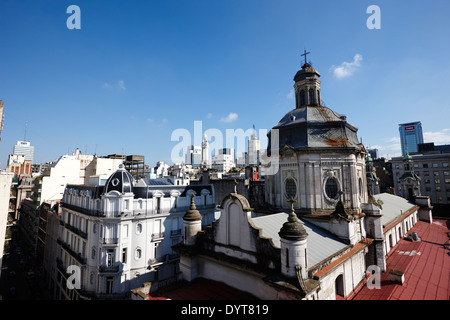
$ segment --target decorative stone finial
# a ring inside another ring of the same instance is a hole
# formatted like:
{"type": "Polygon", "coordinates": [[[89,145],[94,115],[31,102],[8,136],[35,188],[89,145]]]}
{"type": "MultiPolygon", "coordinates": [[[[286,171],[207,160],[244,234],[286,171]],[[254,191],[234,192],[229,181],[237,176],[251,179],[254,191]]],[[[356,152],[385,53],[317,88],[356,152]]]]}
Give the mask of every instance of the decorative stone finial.
{"type": "Polygon", "coordinates": [[[191,202],[190,207],[186,212],[186,213],[183,217],[184,220],[201,220],[202,218],[201,214],[200,213],[196,208],[194,201],[194,194],[191,194],[191,202]]]}
{"type": "Polygon", "coordinates": [[[289,240],[301,240],[305,239],[308,235],[302,224],[295,213],[294,205],[295,200],[291,197],[289,201],[291,204],[291,211],[288,217],[287,222],[285,222],[280,230],[279,235],[282,238],[289,240]]]}

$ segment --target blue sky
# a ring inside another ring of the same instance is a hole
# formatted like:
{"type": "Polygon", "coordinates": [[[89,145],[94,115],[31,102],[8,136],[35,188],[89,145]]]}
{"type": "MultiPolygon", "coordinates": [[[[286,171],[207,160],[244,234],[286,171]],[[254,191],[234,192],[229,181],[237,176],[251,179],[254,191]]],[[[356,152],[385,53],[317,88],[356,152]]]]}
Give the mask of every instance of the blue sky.
{"type": "Polygon", "coordinates": [[[193,132],[194,121],[202,121],[203,129],[214,128],[219,130],[256,128],[270,130],[295,104],[292,94],[294,74],[301,68],[304,47],[312,53],[307,57],[321,74],[322,98],[331,109],[347,116],[348,121],[359,128],[358,135],[367,147],[379,147],[381,155],[389,157],[400,153],[398,124],[413,121],[422,121],[426,142],[450,143],[449,101],[450,89],[450,25],[448,21],[449,0],[413,1],[385,1],[215,0],[105,1],[65,0],[1,0],[0,8],[0,98],[5,104],[5,122],[0,145],[0,168],[4,168],[15,143],[23,138],[27,122],[27,138],[35,148],[35,163],[51,161],[78,147],[83,153],[104,155],[119,153],[145,155],[147,164],[153,165],[160,160],[171,163],[171,151],[178,142],[170,140],[174,129],[183,128],[193,132]],[[66,10],[72,3],[81,9],[81,30],[69,30],[66,25],[69,15],[66,10]],[[381,29],[368,30],[366,22],[370,15],[365,12],[369,5],[378,5],[381,11],[381,29]],[[231,113],[235,114],[229,122],[224,122],[231,113]]]}

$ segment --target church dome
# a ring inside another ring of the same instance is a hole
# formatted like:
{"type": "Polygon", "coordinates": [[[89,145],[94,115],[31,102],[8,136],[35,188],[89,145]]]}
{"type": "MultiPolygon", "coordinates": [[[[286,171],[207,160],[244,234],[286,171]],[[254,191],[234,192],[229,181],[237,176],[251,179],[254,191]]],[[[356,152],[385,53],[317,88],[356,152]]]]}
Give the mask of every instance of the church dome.
{"type": "Polygon", "coordinates": [[[403,160],[406,161],[412,161],[413,160],[412,156],[408,155],[410,154],[408,153],[407,152],[405,156],[403,156],[403,160]]]}
{"type": "Polygon", "coordinates": [[[123,193],[128,193],[133,192],[133,188],[134,180],[133,176],[126,170],[123,164],[120,164],[118,170],[111,175],[108,179],[105,185],[104,194],[114,190],[123,193]]]}
{"type": "MultiPolygon", "coordinates": [[[[284,116],[273,129],[278,129],[279,137],[279,148],[288,145],[294,149],[317,148],[330,148],[341,147],[356,149],[360,149],[360,144],[357,137],[357,128],[346,121],[346,117],[341,115],[326,107],[322,106],[303,106],[287,112],[284,116]]],[[[269,140],[268,151],[271,147],[271,136],[272,132],[269,132],[269,140]]]]}
{"type": "Polygon", "coordinates": [[[302,69],[298,71],[294,77],[294,81],[297,82],[301,81],[307,78],[316,77],[320,77],[320,73],[312,67],[309,63],[305,63],[302,67],[302,69]]]}

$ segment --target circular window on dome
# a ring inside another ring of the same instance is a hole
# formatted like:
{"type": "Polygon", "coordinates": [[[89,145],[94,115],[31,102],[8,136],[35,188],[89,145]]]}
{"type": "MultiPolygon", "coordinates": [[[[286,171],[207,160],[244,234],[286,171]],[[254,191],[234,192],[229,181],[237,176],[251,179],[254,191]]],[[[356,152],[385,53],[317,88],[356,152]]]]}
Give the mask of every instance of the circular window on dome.
{"type": "Polygon", "coordinates": [[[327,197],[331,199],[337,199],[339,188],[338,184],[335,178],[328,178],[325,185],[325,192],[327,197]]]}
{"type": "Polygon", "coordinates": [[[117,178],[114,178],[111,182],[113,186],[117,186],[120,182],[121,181],[117,178]]]}
{"type": "Polygon", "coordinates": [[[288,200],[293,199],[295,199],[297,195],[297,188],[295,180],[291,178],[287,178],[285,182],[285,195],[288,200]]]}

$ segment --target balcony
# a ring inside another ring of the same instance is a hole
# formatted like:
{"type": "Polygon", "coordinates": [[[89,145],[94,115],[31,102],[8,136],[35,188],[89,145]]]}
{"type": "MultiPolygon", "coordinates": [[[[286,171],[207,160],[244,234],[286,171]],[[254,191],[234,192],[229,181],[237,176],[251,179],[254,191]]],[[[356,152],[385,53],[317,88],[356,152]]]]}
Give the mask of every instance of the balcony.
{"type": "Polygon", "coordinates": [[[152,241],[158,241],[163,239],[164,237],[164,233],[153,233],[152,236],[152,241]]]}
{"type": "Polygon", "coordinates": [[[62,248],[68,252],[71,256],[77,260],[80,264],[85,265],[86,263],[86,258],[82,257],[81,253],[78,253],[71,249],[70,245],[65,243],[65,242],[58,238],[57,241],[58,244],[62,246],[62,248]]]}
{"type": "Polygon", "coordinates": [[[85,239],[87,239],[87,237],[88,237],[86,232],[84,232],[77,228],[73,226],[66,223],[65,226],[67,229],[80,236],[85,239]]]}
{"type": "Polygon", "coordinates": [[[106,216],[105,212],[104,212],[100,210],[83,208],[78,206],[73,205],[62,202],[61,205],[61,207],[65,208],[81,213],[92,216],[104,217],[106,216]]]}
{"type": "Polygon", "coordinates": [[[180,259],[178,254],[167,254],[160,257],[158,257],[150,259],[148,261],[149,266],[153,267],[159,265],[160,265],[166,262],[173,262],[180,259]]]}
{"type": "Polygon", "coordinates": [[[107,245],[117,245],[118,243],[118,238],[102,238],[101,240],[102,244],[107,245]]]}
{"type": "Polygon", "coordinates": [[[119,265],[115,265],[109,266],[100,265],[99,268],[99,272],[102,273],[118,273],[120,271],[120,267],[119,265]]]}

